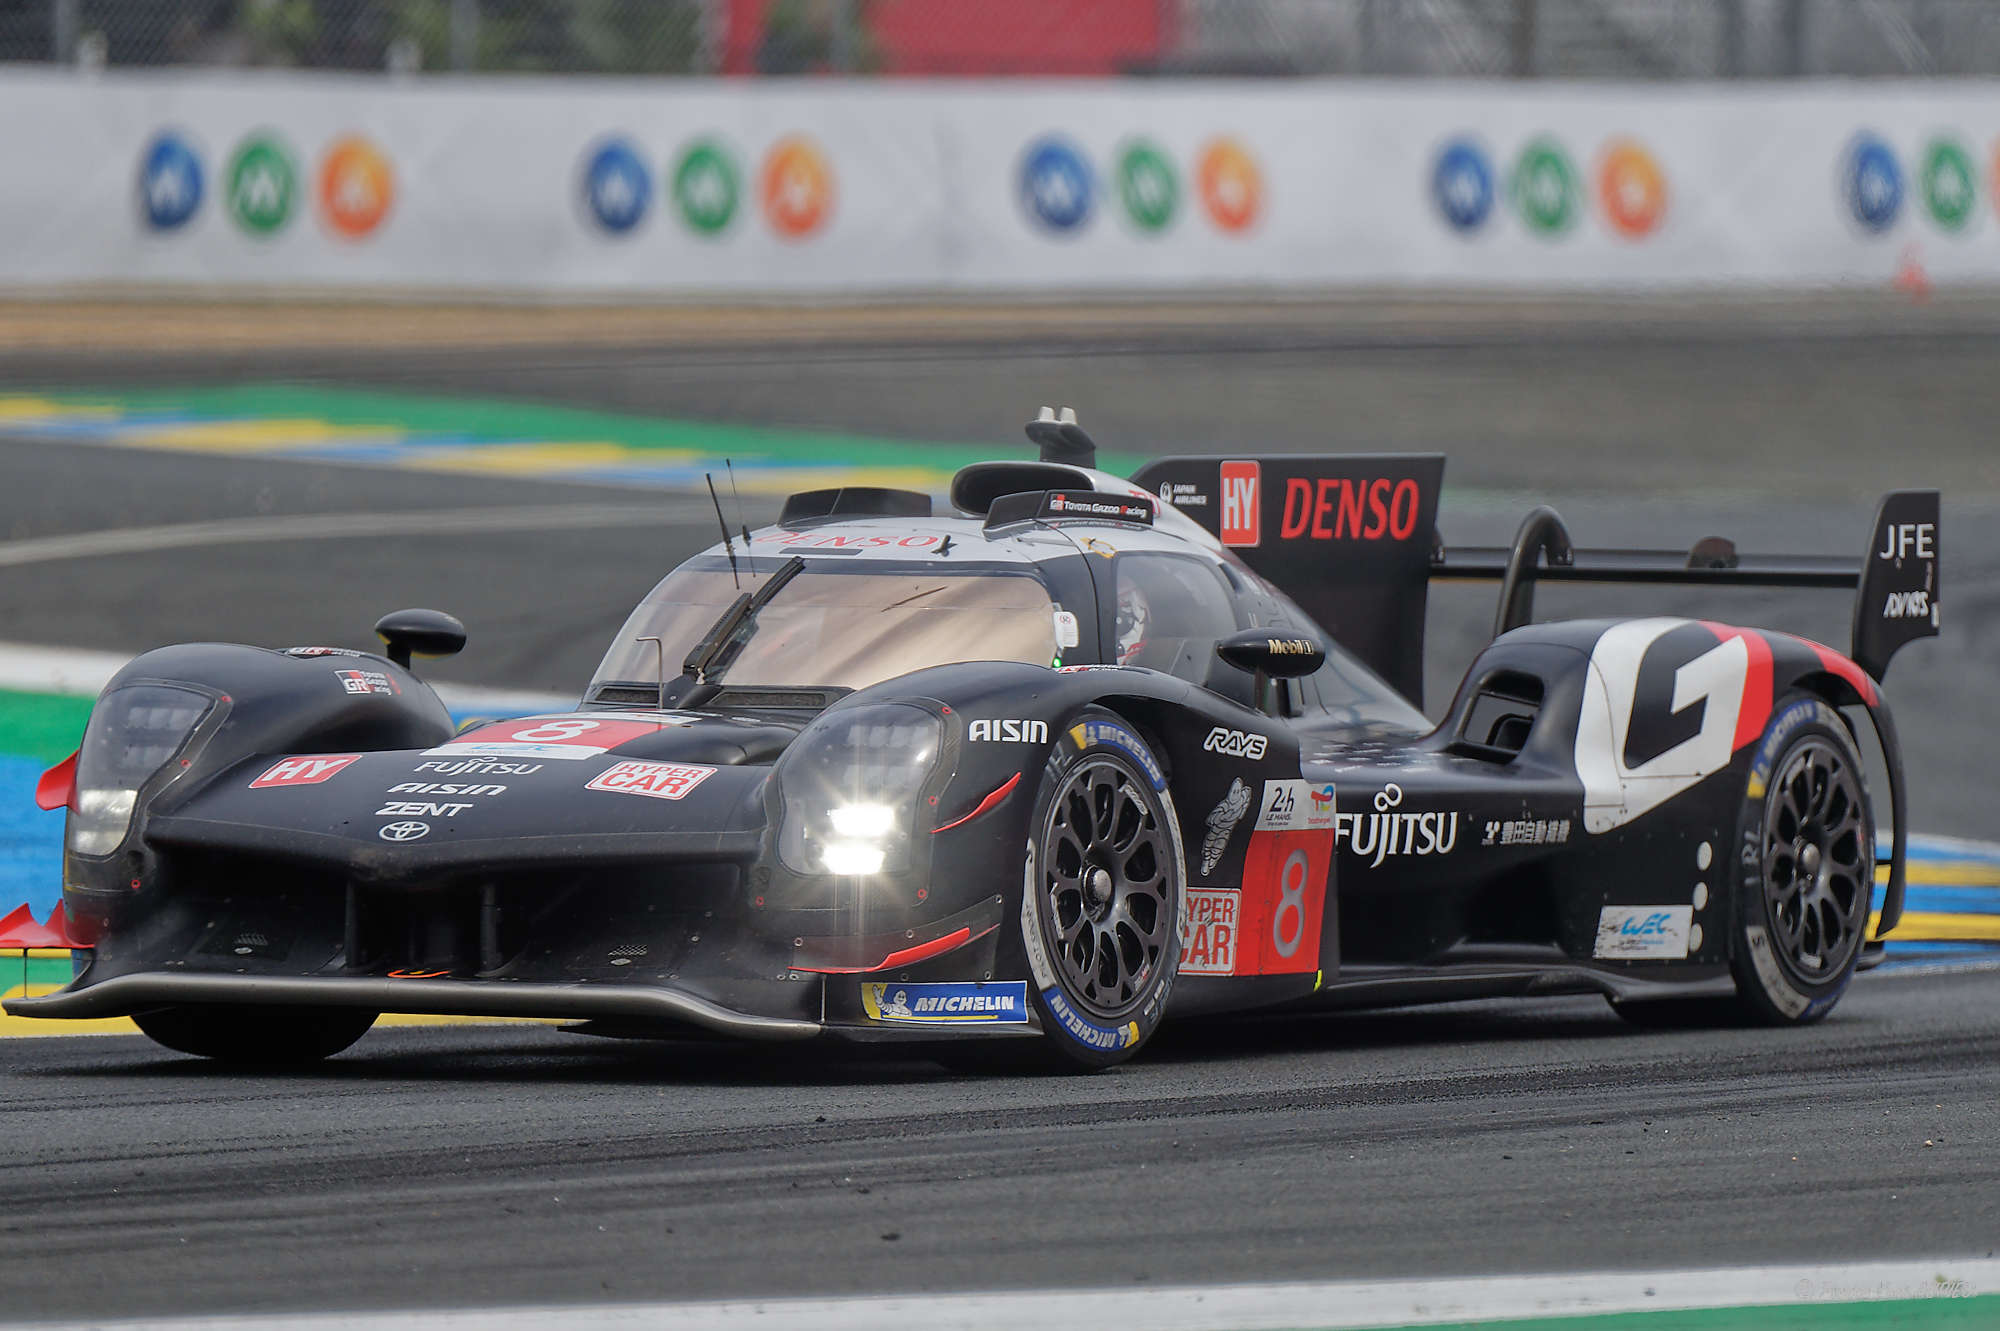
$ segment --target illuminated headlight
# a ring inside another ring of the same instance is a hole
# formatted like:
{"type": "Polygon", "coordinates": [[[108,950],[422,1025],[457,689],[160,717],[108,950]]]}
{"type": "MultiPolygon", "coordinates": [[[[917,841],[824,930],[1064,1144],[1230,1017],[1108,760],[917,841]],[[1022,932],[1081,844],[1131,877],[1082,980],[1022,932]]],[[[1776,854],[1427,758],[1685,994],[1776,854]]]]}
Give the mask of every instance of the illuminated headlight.
{"type": "Polygon", "coordinates": [[[908,866],[922,791],[936,764],[942,740],[942,723],[928,711],[902,704],[883,704],[836,712],[818,720],[788,749],[779,767],[779,788],[784,810],[778,845],[782,862],[797,873],[861,877],[908,866]]]}
{"type": "Polygon", "coordinates": [[[155,774],[176,758],[213,703],[210,697],[192,690],[163,685],[144,684],[121,687],[105,695],[92,711],[78,758],[75,795],[67,833],[69,850],[85,856],[101,856],[113,852],[128,835],[139,792],[155,774]]]}

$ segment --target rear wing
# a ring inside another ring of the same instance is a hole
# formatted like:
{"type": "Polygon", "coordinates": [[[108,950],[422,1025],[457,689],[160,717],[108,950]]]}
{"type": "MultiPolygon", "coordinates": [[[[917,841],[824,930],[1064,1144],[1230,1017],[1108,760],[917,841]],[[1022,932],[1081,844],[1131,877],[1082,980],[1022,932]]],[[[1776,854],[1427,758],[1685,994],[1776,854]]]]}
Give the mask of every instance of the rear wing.
{"type": "Polygon", "coordinates": [[[1937,491],[1896,491],[1883,498],[1862,557],[1740,555],[1730,541],[1710,537],[1686,551],[1576,550],[1560,517],[1548,507],[1531,511],[1511,547],[1445,547],[1435,527],[1445,459],[1435,454],[1173,457],[1146,464],[1131,481],[1174,505],[1297,603],[1342,644],[1413,701],[1421,703],[1427,590],[1433,580],[1500,581],[1495,635],[1529,622],[1537,581],[1857,589],[1851,655],[1874,679],[1881,680],[1893,655],[1907,642],[1939,632],[1939,496],[1937,491]]]}
{"type": "Polygon", "coordinates": [[[1511,547],[1447,547],[1435,544],[1430,565],[1431,580],[1498,580],[1501,584],[1494,636],[1531,622],[1536,581],[1856,589],[1850,655],[1874,680],[1884,679],[1891,658],[1906,643],[1939,633],[1939,491],[1889,492],[1878,506],[1867,550],[1860,559],[1826,556],[1744,556],[1725,538],[1706,538],[1687,551],[1575,550],[1560,516],[1550,507],[1537,507],[1526,517],[1511,547]]]}

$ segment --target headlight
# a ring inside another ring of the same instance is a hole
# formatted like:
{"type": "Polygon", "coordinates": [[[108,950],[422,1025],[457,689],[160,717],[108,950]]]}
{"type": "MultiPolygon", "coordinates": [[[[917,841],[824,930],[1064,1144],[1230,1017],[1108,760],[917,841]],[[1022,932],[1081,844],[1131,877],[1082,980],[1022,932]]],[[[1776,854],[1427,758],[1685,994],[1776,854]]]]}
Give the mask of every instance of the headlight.
{"type": "Polygon", "coordinates": [[[942,739],[942,722],[928,711],[904,704],[880,704],[838,712],[814,722],[788,750],[779,765],[779,787],[783,808],[779,845],[781,862],[797,873],[860,876],[907,867],[922,791],[938,760],[942,739]]]}
{"type": "Polygon", "coordinates": [[[139,792],[153,775],[176,758],[213,703],[210,697],[193,690],[163,685],[145,684],[116,688],[99,700],[90,717],[78,758],[74,806],[68,824],[68,846],[76,854],[101,857],[117,849],[128,833],[139,792]]]}

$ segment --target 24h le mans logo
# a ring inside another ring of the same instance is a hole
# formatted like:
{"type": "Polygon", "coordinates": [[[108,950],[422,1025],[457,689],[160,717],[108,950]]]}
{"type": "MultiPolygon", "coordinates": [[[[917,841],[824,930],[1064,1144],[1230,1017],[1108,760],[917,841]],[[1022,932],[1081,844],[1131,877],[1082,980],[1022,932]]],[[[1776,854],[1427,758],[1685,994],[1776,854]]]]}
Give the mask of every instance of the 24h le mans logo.
{"type": "Polygon", "coordinates": [[[1971,217],[1977,192],[1972,163],[1964,149],[1953,138],[1941,137],[1930,142],[1921,167],[1920,186],[1927,209],[1935,222],[1947,231],[1961,231],[1971,217]]]}
{"type": "Polygon", "coordinates": [[[1579,210],[1580,196],[1576,171],[1562,147],[1552,139],[1542,138],[1529,144],[1518,159],[1510,184],[1513,201],[1524,222],[1532,229],[1545,235],[1559,234],[1573,226],[1579,210]]]}
{"type": "Polygon", "coordinates": [[[1120,196],[1129,217],[1140,230],[1150,233],[1160,231],[1170,223],[1175,213],[1179,197],[1178,179],[1170,161],[1153,143],[1137,139],[1125,147],[1120,156],[1118,166],[1118,185],[1120,196]]]}
{"type": "Polygon", "coordinates": [[[236,152],[230,166],[227,199],[230,213],[245,231],[258,236],[274,235],[288,224],[294,210],[298,187],[296,167],[282,143],[274,135],[256,134],[245,141],[236,152]]]}
{"type": "Polygon", "coordinates": [[[740,193],[738,172],[728,151],[716,141],[704,139],[694,143],[683,153],[675,170],[672,191],[679,214],[689,228],[702,235],[715,235],[728,227],[736,214],[740,193]]]}

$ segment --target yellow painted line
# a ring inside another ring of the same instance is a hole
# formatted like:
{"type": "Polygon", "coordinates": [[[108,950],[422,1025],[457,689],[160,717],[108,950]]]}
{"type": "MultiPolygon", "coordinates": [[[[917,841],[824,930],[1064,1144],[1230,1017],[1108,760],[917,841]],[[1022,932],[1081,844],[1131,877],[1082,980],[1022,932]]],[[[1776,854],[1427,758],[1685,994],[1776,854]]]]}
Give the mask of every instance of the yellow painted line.
{"type": "Polygon", "coordinates": [[[107,420],[120,418],[121,413],[118,408],[106,406],[81,406],[62,403],[40,397],[18,396],[0,396],[0,420],[11,421],[84,418],[107,420]]]}
{"type": "MultiPolygon", "coordinates": [[[[2000,915],[1958,914],[1936,912],[1911,912],[1905,914],[1889,937],[1890,942],[2000,942],[2000,915]]],[[[1878,912],[1871,919],[1871,937],[1879,919],[1878,912]]]]}
{"type": "MultiPolygon", "coordinates": [[[[18,1036],[137,1035],[141,1033],[135,1023],[126,1017],[93,1019],[56,1019],[18,1016],[0,1013],[0,1038],[18,1036]]],[[[386,1027],[426,1027],[472,1025],[529,1025],[552,1026],[569,1024],[570,1019],[562,1019],[386,1013],[378,1017],[376,1025],[386,1027]]],[[[37,984],[28,986],[16,985],[0,993],[0,998],[35,996],[56,991],[61,985],[37,984]]]]}
{"type": "MultiPolygon", "coordinates": [[[[1910,885],[1961,887],[2000,887],[2000,865],[1977,861],[1910,861],[1906,867],[1906,880],[1910,885]]],[[[1878,881],[1886,881],[1879,870],[1878,881]]]]}
{"type": "MultiPolygon", "coordinates": [[[[613,442],[563,442],[484,445],[444,448],[411,447],[396,462],[401,467],[434,471],[531,475],[593,467],[625,465],[662,456],[651,451],[639,452],[613,442]]],[[[676,460],[698,458],[701,454],[672,454],[676,460]]]]}
{"type": "Polygon", "coordinates": [[[256,452],[318,446],[331,442],[361,440],[394,444],[407,438],[407,431],[394,427],[339,426],[312,419],[261,418],[240,420],[190,422],[133,429],[120,434],[120,442],[143,447],[224,452],[256,452]]]}

